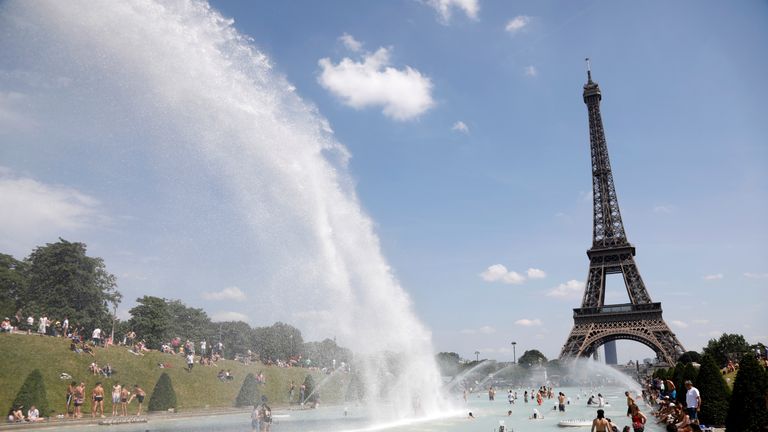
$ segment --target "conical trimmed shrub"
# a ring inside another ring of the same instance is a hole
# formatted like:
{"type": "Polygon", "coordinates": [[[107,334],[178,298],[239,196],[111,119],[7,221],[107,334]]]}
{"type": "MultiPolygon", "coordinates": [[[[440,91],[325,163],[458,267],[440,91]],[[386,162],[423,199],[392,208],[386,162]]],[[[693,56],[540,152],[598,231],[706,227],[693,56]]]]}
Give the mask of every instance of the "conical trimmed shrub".
{"type": "MultiPolygon", "coordinates": [[[[768,422],[768,409],[766,405],[766,392],[768,392],[768,374],[763,366],[759,364],[753,355],[745,354],[741,360],[739,369],[735,380],[726,421],[726,432],[764,432],[764,427],[768,422]]],[[[702,394],[702,403],[706,403],[706,395],[702,394]]]]}
{"type": "Polygon", "coordinates": [[[724,425],[728,411],[730,392],[720,370],[717,366],[712,356],[708,355],[704,355],[701,360],[701,364],[696,381],[696,386],[702,396],[702,401],[701,410],[699,416],[701,423],[707,425],[720,426],[724,425]]]}
{"type": "Polygon", "coordinates": [[[235,402],[235,406],[238,407],[251,406],[258,405],[260,396],[259,397],[258,382],[252,373],[249,373],[245,378],[235,402]]]}
{"type": "Polygon", "coordinates": [[[152,392],[149,403],[148,408],[149,411],[166,411],[171,408],[177,409],[177,398],[170,378],[168,374],[164,372],[159,378],[152,392]]]}
{"type": "Polygon", "coordinates": [[[41,417],[48,417],[50,414],[50,409],[48,403],[46,391],[42,375],[39,369],[34,369],[27,377],[18,392],[13,402],[14,406],[24,405],[24,413],[34,404],[37,408],[41,417]]]}

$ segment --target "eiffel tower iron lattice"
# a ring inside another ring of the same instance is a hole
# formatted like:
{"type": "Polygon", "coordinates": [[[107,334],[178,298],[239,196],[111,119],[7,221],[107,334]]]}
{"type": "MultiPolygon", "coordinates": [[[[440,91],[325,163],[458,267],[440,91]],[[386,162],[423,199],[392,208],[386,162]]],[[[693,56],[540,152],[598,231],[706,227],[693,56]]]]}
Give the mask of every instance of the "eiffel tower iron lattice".
{"type": "Polygon", "coordinates": [[[592,80],[591,71],[588,65],[588,81],[584,86],[583,99],[588,108],[593,188],[593,245],[587,252],[590,261],[589,270],[581,307],[574,309],[574,325],[561,351],[560,358],[575,357],[587,357],[593,355],[600,346],[612,340],[625,339],[643,343],[654,351],[658,359],[672,366],[684,351],[682,345],[663,319],[661,304],[652,302],[634,260],[635,248],[627,239],[619,208],[600,111],[601,92],[598,84],[592,80]],[[622,274],[630,302],[625,304],[605,305],[606,276],[610,274],[622,274]]]}

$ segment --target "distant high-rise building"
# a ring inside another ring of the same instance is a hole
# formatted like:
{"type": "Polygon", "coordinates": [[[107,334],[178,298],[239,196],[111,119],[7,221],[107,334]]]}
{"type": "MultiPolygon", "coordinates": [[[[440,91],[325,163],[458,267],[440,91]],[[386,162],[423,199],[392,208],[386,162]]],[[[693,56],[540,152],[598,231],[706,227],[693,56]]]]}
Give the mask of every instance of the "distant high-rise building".
{"type": "Polygon", "coordinates": [[[614,340],[608,342],[604,344],[605,356],[605,360],[606,364],[610,365],[614,365],[618,364],[617,355],[616,341],[614,340]]]}

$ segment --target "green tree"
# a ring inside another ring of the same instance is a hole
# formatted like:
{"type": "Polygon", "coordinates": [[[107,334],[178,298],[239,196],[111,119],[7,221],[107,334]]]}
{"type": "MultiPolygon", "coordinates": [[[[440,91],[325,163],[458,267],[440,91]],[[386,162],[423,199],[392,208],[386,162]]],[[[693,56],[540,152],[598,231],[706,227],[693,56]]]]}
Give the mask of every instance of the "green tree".
{"type": "Polygon", "coordinates": [[[145,296],[136,300],[138,304],[129,311],[131,315],[129,322],[129,326],[137,335],[138,339],[144,339],[149,347],[156,349],[165,341],[169,332],[171,316],[170,318],[166,299],[152,296],[145,296]]]}
{"type": "MultiPolygon", "coordinates": [[[[764,367],[758,363],[757,359],[752,355],[745,355],[740,362],[740,367],[734,383],[732,395],[725,424],[727,432],[754,432],[765,431],[764,427],[768,424],[768,375],[764,367]]],[[[706,403],[705,395],[702,395],[703,403],[706,403]]]]}
{"type": "Polygon", "coordinates": [[[538,350],[528,350],[518,359],[518,363],[522,366],[528,368],[535,365],[545,364],[547,362],[547,358],[538,350]]]}
{"type": "Polygon", "coordinates": [[[237,396],[235,403],[235,407],[253,406],[258,404],[260,397],[258,387],[258,382],[252,373],[248,373],[237,396]]]}
{"type": "Polygon", "coordinates": [[[253,329],[247,323],[240,321],[226,321],[212,324],[218,330],[221,337],[221,341],[224,345],[224,358],[233,359],[236,354],[242,354],[251,349],[253,352],[252,337],[253,329]]]}
{"type": "Polygon", "coordinates": [[[326,339],[320,342],[308,342],[303,344],[303,357],[311,360],[313,366],[330,368],[334,368],[334,359],[336,368],[340,367],[341,362],[349,363],[352,359],[352,355],[351,351],[345,348],[338,346],[334,340],[326,339]]]}
{"type": "Polygon", "coordinates": [[[720,426],[724,425],[728,410],[730,394],[727,384],[724,380],[721,372],[710,355],[704,355],[701,360],[701,365],[696,380],[696,386],[700,392],[703,401],[699,417],[702,423],[708,425],[720,426]]]}
{"type": "Polygon", "coordinates": [[[21,387],[13,401],[13,406],[25,406],[27,409],[33,405],[37,407],[41,417],[48,417],[50,414],[50,410],[47,397],[46,390],[42,375],[39,369],[34,369],[27,377],[21,387]]]}
{"type": "Polygon", "coordinates": [[[718,339],[711,339],[703,350],[703,354],[708,354],[712,356],[719,368],[726,367],[728,360],[738,360],[743,353],[750,350],[750,346],[742,335],[734,334],[724,334],[718,339]]]}
{"type": "Polygon", "coordinates": [[[121,295],[116,288],[116,277],[107,271],[103,259],[90,257],[86,253],[86,245],[82,243],[75,243],[60,239],[57,243],[51,243],[36,248],[26,260],[28,279],[28,286],[26,292],[26,300],[37,305],[41,313],[58,317],[68,316],[71,323],[78,323],[88,329],[105,326],[112,321],[110,310],[120,302],[121,295]]]}
{"type": "MultiPolygon", "coordinates": [[[[277,322],[269,327],[263,327],[254,329],[252,336],[253,345],[256,352],[258,352],[263,360],[276,360],[278,359],[287,360],[291,357],[296,357],[300,355],[304,346],[304,342],[300,330],[288,324],[277,322]]],[[[313,364],[319,364],[319,359],[312,357],[313,364]]]]}
{"type": "Polygon", "coordinates": [[[461,358],[457,353],[453,352],[441,352],[436,355],[436,361],[442,375],[447,376],[453,376],[457,375],[462,368],[461,365],[461,358]]]}
{"type": "Polygon", "coordinates": [[[166,411],[171,408],[175,409],[177,406],[177,397],[170,378],[167,373],[163,372],[159,378],[152,392],[148,407],[149,411],[166,411]]]}
{"type": "MultiPolygon", "coordinates": [[[[25,273],[26,265],[23,261],[19,261],[10,255],[4,254],[0,254],[0,315],[9,317],[13,317],[16,311],[26,306],[26,302],[29,300],[26,292],[27,282],[27,277],[25,273]]],[[[15,325],[19,324],[14,322],[15,325]]]]}
{"type": "Polygon", "coordinates": [[[686,364],[678,363],[675,368],[674,377],[673,381],[676,387],[677,395],[676,400],[681,403],[685,404],[685,399],[686,389],[684,385],[685,381],[690,381],[695,384],[698,372],[694,366],[690,363],[686,364]]]}
{"type": "Polygon", "coordinates": [[[683,354],[678,358],[678,362],[685,364],[692,363],[692,362],[699,363],[701,362],[701,356],[698,352],[694,351],[688,351],[683,354]]]}
{"type": "Polygon", "coordinates": [[[199,341],[203,339],[212,340],[216,334],[211,321],[206,312],[201,309],[189,307],[179,300],[165,300],[167,313],[169,314],[169,322],[166,330],[165,339],[169,339],[177,336],[181,338],[183,343],[185,338],[194,341],[199,341]]]}

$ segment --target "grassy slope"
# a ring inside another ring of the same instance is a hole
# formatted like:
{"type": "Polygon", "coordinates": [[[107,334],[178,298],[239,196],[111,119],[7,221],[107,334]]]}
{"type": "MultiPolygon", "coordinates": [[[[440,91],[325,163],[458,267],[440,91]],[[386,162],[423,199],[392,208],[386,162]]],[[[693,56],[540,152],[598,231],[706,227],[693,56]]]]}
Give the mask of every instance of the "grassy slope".
{"type": "MultiPolygon", "coordinates": [[[[218,367],[202,367],[197,363],[191,373],[185,371],[186,364],[182,356],[151,352],[142,357],[131,354],[125,347],[96,348],[94,357],[87,354],[77,354],[69,351],[69,341],[62,338],[17,334],[1,334],[0,340],[0,410],[6,413],[27,375],[34,369],[40,369],[43,375],[50,407],[57,413],[64,413],[67,382],[58,378],[63,371],[70,374],[74,380],[85,382],[87,394],[85,412],[90,411],[90,392],[97,381],[102,381],[106,391],[105,410],[111,413],[111,386],[116,382],[129,385],[138,384],[146,391],[148,397],[144,404],[144,410],[157,380],[164,371],[170,375],[180,410],[199,408],[232,407],[246,374],[263,371],[267,382],[259,388],[273,406],[286,405],[289,384],[292,379],[298,388],[310,371],[299,368],[280,368],[259,363],[248,365],[229,360],[218,361],[218,367]],[[110,363],[117,372],[111,379],[92,375],[88,371],[88,365],[94,361],[100,366],[110,363]],[[232,382],[221,382],[216,376],[220,369],[230,369],[235,378],[232,382]],[[170,369],[160,369],[157,363],[170,363],[170,369]]],[[[331,378],[323,385],[322,394],[323,401],[332,403],[342,397],[345,377],[339,375],[339,379],[331,378]]],[[[327,377],[318,372],[312,372],[316,384],[327,377]]],[[[135,402],[129,406],[129,413],[134,413],[137,407],[135,402]]]]}

